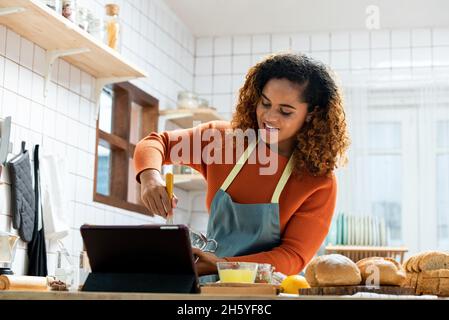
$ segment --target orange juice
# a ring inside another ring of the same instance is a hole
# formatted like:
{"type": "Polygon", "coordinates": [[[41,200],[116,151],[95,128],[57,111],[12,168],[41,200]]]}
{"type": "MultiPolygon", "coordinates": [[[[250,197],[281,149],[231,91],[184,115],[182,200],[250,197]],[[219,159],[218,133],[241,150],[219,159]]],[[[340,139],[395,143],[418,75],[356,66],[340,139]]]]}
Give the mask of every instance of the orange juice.
{"type": "Polygon", "coordinates": [[[232,282],[235,283],[254,283],[255,278],[256,274],[256,270],[238,269],[226,269],[224,270],[219,270],[219,274],[220,282],[224,283],[228,283],[232,282]]]}

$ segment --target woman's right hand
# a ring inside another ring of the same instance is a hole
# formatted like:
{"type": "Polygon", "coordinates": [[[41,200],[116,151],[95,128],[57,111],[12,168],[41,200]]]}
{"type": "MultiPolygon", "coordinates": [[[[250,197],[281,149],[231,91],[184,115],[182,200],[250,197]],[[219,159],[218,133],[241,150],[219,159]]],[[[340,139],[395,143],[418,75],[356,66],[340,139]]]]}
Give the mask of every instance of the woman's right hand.
{"type": "Polygon", "coordinates": [[[178,200],[174,194],[172,201],[170,201],[166,188],[165,182],[162,178],[160,172],[154,169],[147,169],[140,174],[141,188],[141,199],[146,208],[148,209],[150,216],[158,215],[166,219],[167,213],[172,212],[172,209],[176,207],[178,200]]]}

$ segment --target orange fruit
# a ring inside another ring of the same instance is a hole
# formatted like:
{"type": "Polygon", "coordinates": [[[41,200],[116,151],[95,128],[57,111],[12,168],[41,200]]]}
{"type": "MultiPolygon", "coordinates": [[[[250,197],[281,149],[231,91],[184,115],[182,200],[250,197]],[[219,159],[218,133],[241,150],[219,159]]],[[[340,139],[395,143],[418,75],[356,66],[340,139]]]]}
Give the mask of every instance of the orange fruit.
{"type": "Polygon", "coordinates": [[[307,288],[311,288],[307,281],[303,276],[299,275],[291,275],[289,276],[288,276],[283,280],[281,284],[281,288],[283,293],[295,294],[299,294],[299,289],[307,288]]]}

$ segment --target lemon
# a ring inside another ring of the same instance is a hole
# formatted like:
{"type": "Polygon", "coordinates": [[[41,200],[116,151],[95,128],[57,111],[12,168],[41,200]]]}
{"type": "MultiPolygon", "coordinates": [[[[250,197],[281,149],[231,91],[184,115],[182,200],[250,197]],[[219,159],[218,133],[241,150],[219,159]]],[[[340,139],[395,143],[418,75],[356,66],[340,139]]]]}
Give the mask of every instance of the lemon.
{"type": "Polygon", "coordinates": [[[291,276],[288,276],[282,281],[281,286],[282,292],[285,293],[294,294],[298,294],[300,289],[306,288],[310,288],[310,286],[307,281],[303,276],[297,275],[289,275],[291,276]]]}

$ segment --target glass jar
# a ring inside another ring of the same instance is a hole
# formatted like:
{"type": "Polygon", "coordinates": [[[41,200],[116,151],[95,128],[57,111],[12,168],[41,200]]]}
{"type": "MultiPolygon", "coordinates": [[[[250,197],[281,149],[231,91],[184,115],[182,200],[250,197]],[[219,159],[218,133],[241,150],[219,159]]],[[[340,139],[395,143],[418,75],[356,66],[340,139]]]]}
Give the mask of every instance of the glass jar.
{"type": "Polygon", "coordinates": [[[199,103],[197,95],[192,92],[184,91],[183,92],[179,92],[177,99],[177,107],[180,109],[193,109],[198,107],[199,103]]]}
{"type": "Polygon", "coordinates": [[[82,7],[78,7],[76,13],[76,24],[82,29],[86,31],[88,30],[89,23],[88,18],[89,10],[86,8],[82,7]]]}
{"type": "Polygon", "coordinates": [[[74,0],[62,0],[61,5],[61,15],[73,22],[75,21],[76,11],[76,1],[74,0]]]}
{"type": "Polygon", "coordinates": [[[93,13],[88,19],[89,19],[88,32],[90,34],[95,38],[100,41],[102,41],[104,37],[104,24],[102,19],[94,16],[93,17],[93,13]]]}
{"type": "Polygon", "coordinates": [[[120,25],[118,19],[119,10],[119,6],[115,4],[108,4],[105,6],[106,10],[106,17],[105,21],[106,35],[106,44],[113,49],[117,50],[118,48],[120,32],[120,25]]]}
{"type": "Polygon", "coordinates": [[[259,264],[255,281],[255,283],[265,283],[269,284],[272,283],[272,276],[274,269],[271,264],[259,264]]]}
{"type": "Polygon", "coordinates": [[[209,108],[209,102],[208,100],[203,98],[199,98],[199,103],[198,107],[201,108],[209,108]]]}
{"type": "Polygon", "coordinates": [[[43,0],[42,2],[48,7],[57,12],[60,13],[60,4],[61,4],[60,0],[43,0]]]}

